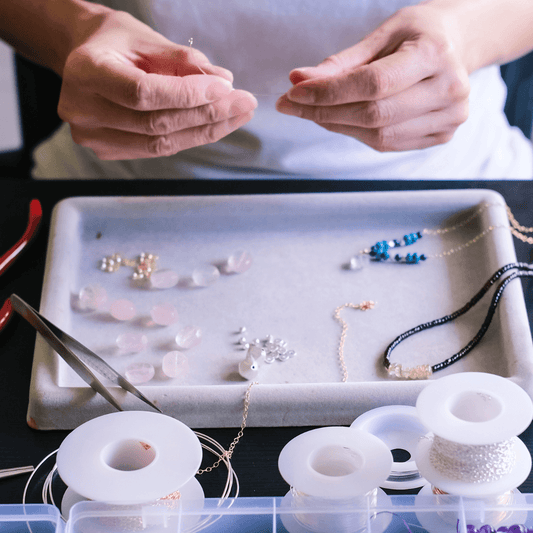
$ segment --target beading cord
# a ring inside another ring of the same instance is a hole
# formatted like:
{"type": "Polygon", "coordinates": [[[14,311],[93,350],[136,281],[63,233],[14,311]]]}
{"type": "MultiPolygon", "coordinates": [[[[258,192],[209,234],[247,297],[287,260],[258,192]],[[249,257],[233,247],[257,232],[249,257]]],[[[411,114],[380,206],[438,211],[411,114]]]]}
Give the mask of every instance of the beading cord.
{"type": "Polygon", "coordinates": [[[431,463],[435,469],[449,478],[470,483],[485,483],[497,481],[511,472],[516,463],[516,453],[513,439],[491,444],[477,445],[467,445],[450,441],[434,434],[429,457],[431,463]]]}
{"type": "Polygon", "coordinates": [[[348,379],[348,372],[344,356],[344,347],[348,329],[348,325],[344,319],[340,316],[340,312],[345,308],[358,309],[364,311],[373,309],[375,305],[375,301],[364,301],[359,304],[347,303],[341,305],[334,310],[333,318],[339,322],[342,328],[338,351],[339,362],[342,373],[342,382],[346,382],[348,379]]]}
{"type": "Polygon", "coordinates": [[[511,281],[518,277],[533,277],[533,265],[525,263],[511,263],[502,267],[497,271],[492,276],[475,296],[461,308],[455,312],[438,319],[419,325],[403,333],[394,339],[387,348],[383,357],[383,364],[390,376],[402,377],[412,379],[427,379],[432,373],[443,369],[453,364],[468,354],[481,340],[488,329],[504,290],[511,281]],[[480,329],[469,343],[462,349],[447,359],[434,365],[421,365],[411,368],[403,368],[401,364],[391,362],[390,357],[393,350],[402,342],[409,337],[424,330],[442,325],[454,320],[474,307],[496,282],[507,272],[514,269],[518,269],[502,281],[494,294],[485,319],[480,329]]]}

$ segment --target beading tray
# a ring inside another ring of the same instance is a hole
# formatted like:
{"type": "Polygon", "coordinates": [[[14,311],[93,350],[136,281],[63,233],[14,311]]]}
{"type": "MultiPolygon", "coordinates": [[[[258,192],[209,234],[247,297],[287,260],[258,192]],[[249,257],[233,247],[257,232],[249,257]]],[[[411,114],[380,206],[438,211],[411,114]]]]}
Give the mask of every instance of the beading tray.
{"type": "MultiPolygon", "coordinates": [[[[242,420],[244,395],[248,385],[236,370],[245,353],[237,344],[241,325],[251,340],[271,335],[284,340],[298,354],[287,361],[263,365],[252,391],[248,423],[253,426],[281,426],[350,424],[361,412],[390,403],[412,405],[427,382],[390,379],[382,367],[382,353],[395,337],[413,326],[446,315],[464,305],[500,266],[516,260],[512,237],[508,229],[499,227],[455,254],[417,264],[371,263],[360,272],[344,268],[354,254],[380,240],[396,238],[424,228],[448,227],[465,220],[485,203],[491,204],[464,226],[438,236],[425,236],[411,249],[431,255],[464,245],[489,227],[507,225],[503,197],[490,190],[463,190],[377,193],[334,193],[242,196],[73,198],[62,201],[54,210],[40,311],[50,320],[100,355],[121,373],[132,362],[150,361],[156,368],[155,378],[139,388],[164,411],[192,427],[238,427],[242,420]],[[112,275],[98,269],[99,259],[118,251],[131,258],[145,251],[159,255],[159,268],[170,268],[186,278],[198,266],[221,263],[237,250],[246,250],[253,256],[253,265],[245,274],[223,274],[214,285],[200,289],[182,282],[172,289],[161,290],[139,285],[130,280],[132,269],[124,267],[112,275]],[[81,287],[96,283],[105,287],[110,299],[127,298],[134,301],[141,315],[129,323],[118,323],[105,311],[79,313],[73,304],[81,287]],[[173,340],[179,328],[193,323],[204,331],[201,345],[183,352],[189,363],[189,374],[183,379],[166,379],[160,370],[163,355],[176,348],[173,340]],[[337,352],[341,329],[332,314],[340,304],[376,300],[376,308],[366,311],[343,309],[342,314],[348,325],[345,348],[348,382],[343,383],[337,352]],[[116,336],[127,331],[144,331],[150,346],[140,354],[120,355],[115,344],[116,336]],[[173,302],[180,315],[179,323],[166,327],[155,326],[147,320],[151,304],[173,302]]],[[[28,416],[29,424],[40,429],[69,429],[114,409],[82,382],[38,336],[36,343],[28,416]]],[[[520,281],[513,281],[507,289],[485,338],[467,357],[432,377],[463,371],[485,371],[508,377],[532,393],[533,348],[520,281]]],[[[402,343],[393,353],[393,360],[407,366],[439,362],[462,348],[479,329],[491,298],[488,294],[474,309],[452,323],[418,334],[402,343]]],[[[145,409],[145,405],[115,389],[127,409],[145,409]]]]}

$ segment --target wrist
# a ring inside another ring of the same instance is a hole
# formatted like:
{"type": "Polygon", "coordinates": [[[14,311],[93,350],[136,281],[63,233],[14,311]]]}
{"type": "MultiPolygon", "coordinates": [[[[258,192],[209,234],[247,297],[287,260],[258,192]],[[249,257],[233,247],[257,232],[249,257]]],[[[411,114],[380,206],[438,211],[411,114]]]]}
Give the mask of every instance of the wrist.
{"type": "Polygon", "coordinates": [[[67,59],[71,52],[85,41],[102,22],[103,18],[112,10],[99,4],[95,4],[82,0],[47,0],[44,7],[46,20],[52,21],[52,29],[55,33],[55,38],[49,55],[45,59],[47,66],[61,76],[67,59]]]}

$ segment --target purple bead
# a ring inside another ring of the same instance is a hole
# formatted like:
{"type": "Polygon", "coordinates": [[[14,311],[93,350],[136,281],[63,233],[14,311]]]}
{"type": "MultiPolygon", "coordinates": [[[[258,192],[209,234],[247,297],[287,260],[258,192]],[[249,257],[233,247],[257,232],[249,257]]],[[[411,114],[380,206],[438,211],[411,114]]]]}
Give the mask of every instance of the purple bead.
{"type": "Polygon", "coordinates": [[[489,525],[485,524],[486,525],[482,525],[479,529],[478,527],[477,533],[494,533],[494,529],[489,525]]]}

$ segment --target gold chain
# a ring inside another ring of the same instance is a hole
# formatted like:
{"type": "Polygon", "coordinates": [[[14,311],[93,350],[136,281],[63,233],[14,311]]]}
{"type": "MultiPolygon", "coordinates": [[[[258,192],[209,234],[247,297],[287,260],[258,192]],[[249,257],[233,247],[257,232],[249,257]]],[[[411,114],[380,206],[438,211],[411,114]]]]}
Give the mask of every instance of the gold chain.
{"type": "Polygon", "coordinates": [[[488,208],[494,206],[499,206],[503,207],[502,203],[484,203],[481,207],[474,212],[474,213],[464,220],[454,225],[443,228],[433,229],[426,228],[422,230],[422,234],[429,235],[441,235],[453,231],[466,225],[475,218],[488,208]]]}
{"type": "Polygon", "coordinates": [[[346,382],[348,379],[348,372],[344,355],[344,347],[347,334],[348,326],[345,320],[340,316],[340,312],[345,308],[358,309],[364,311],[375,308],[375,301],[364,301],[359,304],[347,303],[343,304],[335,309],[333,316],[333,318],[341,324],[342,329],[339,343],[338,352],[339,362],[342,372],[342,382],[346,382]]]}
{"type": "Polygon", "coordinates": [[[258,383],[256,382],[252,382],[247,389],[244,398],[244,402],[243,415],[240,429],[237,435],[228,448],[219,458],[213,465],[204,469],[198,471],[196,475],[199,475],[210,472],[217,468],[224,459],[230,460],[236,446],[240,440],[243,436],[246,425],[250,403],[250,399],[251,391],[252,387],[258,383]]]}

